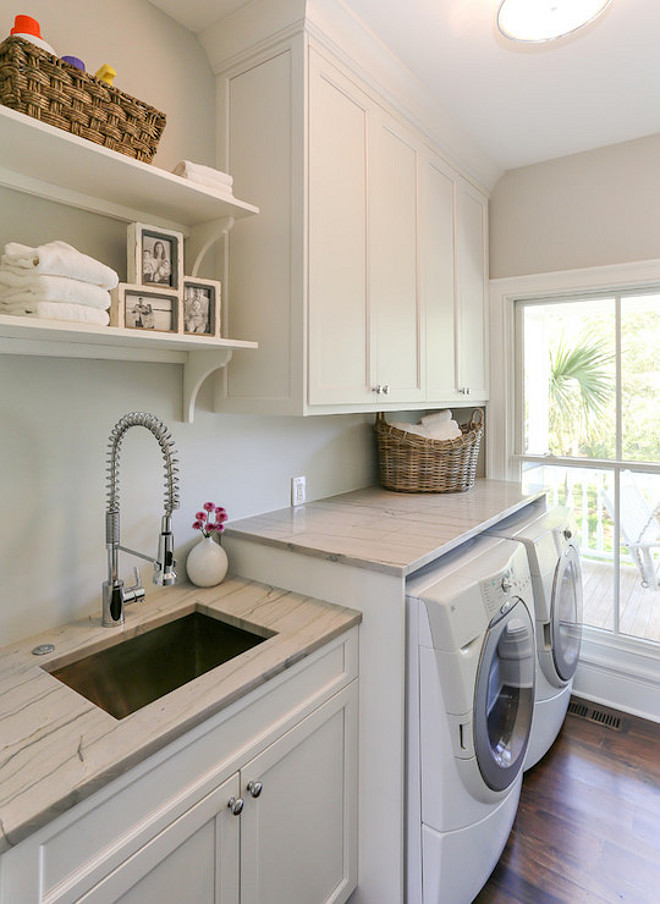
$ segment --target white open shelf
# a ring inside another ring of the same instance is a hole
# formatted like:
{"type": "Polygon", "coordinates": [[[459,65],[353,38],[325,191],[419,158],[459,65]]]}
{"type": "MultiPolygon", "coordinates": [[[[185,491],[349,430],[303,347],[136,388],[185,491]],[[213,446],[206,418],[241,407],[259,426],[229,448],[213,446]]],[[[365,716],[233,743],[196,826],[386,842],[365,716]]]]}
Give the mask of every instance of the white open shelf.
{"type": "Polygon", "coordinates": [[[142,221],[187,229],[200,224],[223,219],[238,218],[258,213],[258,208],[237,199],[229,199],[217,192],[156,167],[103,147],[0,105],[0,184],[34,195],[129,222],[142,221]]]}
{"type": "MultiPolygon", "coordinates": [[[[0,185],[70,206],[128,222],[139,221],[181,230],[203,249],[230,227],[235,219],[259,213],[257,207],[214,191],[155,167],[95,144],[0,105],[0,185]]],[[[212,372],[226,365],[235,349],[257,349],[255,342],[142,331],[0,315],[0,353],[113,360],[176,363],[183,365],[183,421],[193,421],[195,399],[202,382],[212,372]]]]}
{"type": "Polygon", "coordinates": [[[168,363],[182,364],[184,369],[183,420],[192,423],[196,396],[202,382],[210,373],[226,364],[235,349],[254,349],[259,346],[255,342],[198,336],[179,335],[113,327],[98,327],[61,321],[40,320],[36,318],[0,315],[0,353],[57,357],[168,363]]]}

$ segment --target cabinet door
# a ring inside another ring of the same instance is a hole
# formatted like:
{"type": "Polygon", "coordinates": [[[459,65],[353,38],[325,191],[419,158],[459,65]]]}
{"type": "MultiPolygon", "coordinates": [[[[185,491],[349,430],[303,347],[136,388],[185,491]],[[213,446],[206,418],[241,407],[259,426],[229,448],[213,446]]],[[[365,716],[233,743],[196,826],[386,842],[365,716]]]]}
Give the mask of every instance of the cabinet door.
{"type": "Polygon", "coordinates": [[[469,395],[476,401],[487,400],[487,357],[485,313],[487,268],[487,199],[464,180],[459,179],[457,183],[456,212],[457,319],[457,379],[459,391],[470,389],[469,395]]]}
{"type": "Polygon", "coordinates": [[[367,99],[352,84],[314,52],[310,51],[309,117],[309,169],[308,246],[309,400],[311,404],[362,403],[370,400],[368,348],[367,263],[367,99]]]}
{"type": "Polygon", "coordinates": [[[242,795],[246,802],[241,818],[241,904],[321,904],[325,902],[340,904],[346,900],[356,885],[357,863],[357,690],[355,681],[264,751],[241,771],[242,795]],[[248,782],[262,782],[262,790],[257,798],[251,797],[248,782]]]}
{"type": "Polygon", "coordinates": [[[238,775],[234,775],[165,829],[86,894],[77,900],[77,904],[178,904],[185,901],[197,904],[239,904],[239,836],[240,820],[230,812],[227,805],[230,797],[238,797],[239,785],[238,775]]]}
{"type": "Polygon", "coordinates": [[[372,377],[374,384],[389,386],[389,393],[383,400],[390,402],[411,402],[424,400],[422,369],[420,300],[418,281],[418,151],[411,137],[399,124],[378,112],[372,117],[370,154],[369,259],[371,345],[373,353],[372,377]]]}
{"type": "Polygon", "coordinates": [[[455,262],[454,212],[455,208],[455,174],[434,157],[424,160],[420,182],[420,220],[421,224],[420,273],[420,285],[426,324],[426,353],[427,397],[429,401],[452,402],[462,397],[458,394],[456,369],[455,262]]]}

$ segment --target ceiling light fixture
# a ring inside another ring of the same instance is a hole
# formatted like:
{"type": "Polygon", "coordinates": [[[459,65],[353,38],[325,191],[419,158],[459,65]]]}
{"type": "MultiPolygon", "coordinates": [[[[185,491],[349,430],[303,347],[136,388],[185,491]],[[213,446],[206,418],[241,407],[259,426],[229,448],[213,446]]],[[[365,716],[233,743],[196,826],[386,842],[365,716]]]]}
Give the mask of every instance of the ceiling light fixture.
{"type": "Polygon", "coordinates": [[[575,31],[594,21],[609,5],[612,0],[502,0],[497,13],[497,25],[501,33],[510,40],[526,43],[542,43],[562,37],[575,31]]]}

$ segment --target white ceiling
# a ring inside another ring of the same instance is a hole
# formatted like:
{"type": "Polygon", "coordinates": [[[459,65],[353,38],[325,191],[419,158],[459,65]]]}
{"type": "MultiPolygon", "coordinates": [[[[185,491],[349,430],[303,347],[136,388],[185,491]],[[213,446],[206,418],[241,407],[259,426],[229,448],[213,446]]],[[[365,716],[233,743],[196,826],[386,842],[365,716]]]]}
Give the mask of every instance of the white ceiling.
{"type": "MultiPolygon", "coordinates": [[[[500,0],[344,0],[344,4],[367,25],[452,113],[500,167],[508,169],[660,132],[660,0],[614,0],[601,18],[581,32],[548,45],[530,46],[515,45],[498,35],[493,19],[500,0]]],[[[154,4],[196,33],[244,4],[248,0],[150,0],[154,4]]]]}

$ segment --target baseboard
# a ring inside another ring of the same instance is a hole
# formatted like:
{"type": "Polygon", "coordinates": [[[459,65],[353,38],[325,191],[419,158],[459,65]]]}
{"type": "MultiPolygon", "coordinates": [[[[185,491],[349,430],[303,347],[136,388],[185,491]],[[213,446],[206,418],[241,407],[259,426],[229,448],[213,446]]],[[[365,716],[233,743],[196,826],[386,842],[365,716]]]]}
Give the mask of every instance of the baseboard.
{"type": "Polygon", "coordinates": [[[573,691],[575,695],[611,708],[660,723],[660,647],[656,644],[651,644],[620,636],[585,628],[579,664],[573,684],[573,691]]]}

